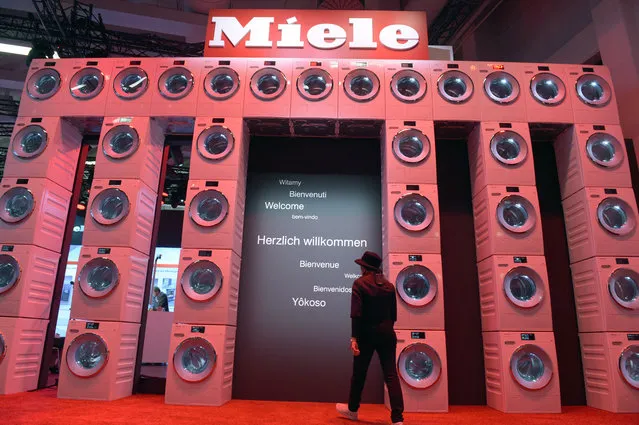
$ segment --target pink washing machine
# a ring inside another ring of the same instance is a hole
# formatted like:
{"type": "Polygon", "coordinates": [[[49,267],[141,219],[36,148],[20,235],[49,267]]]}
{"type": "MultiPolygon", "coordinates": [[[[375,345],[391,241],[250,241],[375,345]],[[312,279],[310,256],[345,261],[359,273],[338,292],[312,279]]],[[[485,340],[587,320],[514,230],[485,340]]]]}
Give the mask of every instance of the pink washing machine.
{"type": "Polygon", "coordinates": [[[570,259],[572,264],[594,256],[603,256],[624,257],[639,256],[639,235],[637,235],[637,206],[632,188],[614,188],[586,187],[562,201],[563,207],[570,259]]]}
{"type": "Polygon", "coordinates": [[[36,245],[54,252],[60,252],[62,244],[69,208],[71,193],[50,180],[44,179],[20,179],[4,178],[0,187],[0,234],[1,242],[7,244],[36,245]]]}
{"type": "Polygon", "coordinates": [[[435,121],[481,121],[482,83],[479,72],[479,64],[468,62],[430,61],[431,67],[433,110],[433,117],[435,121]]]}
{"type": "Polygon", "coordinates": [[[639,258],[594,257],[571,265],[572,276],[577,315],[580,332],[621,332],[635,330],[639,330],[639,258]]]}
{"type": "Polygon", "coordinates": [[[126,397],[132,394],[140,324],[135,323],[113,322],[95,322],[73,319],[69,321],[65,342],[60,370],[58,390],[58,398],[109,401],[126,397]]]}
{"type": "Polygon", "coordinates": [[[102,247],[129,247],[149,256],[157,198],[157,194],[139,180],[116,180],[94,179],[90,193],[88,209],[91,219],[86,219],[83,237],[83,244],[87,246],[102,247]]]}
{"type": "Polygon", "coordinates": [[[31,118],[20,117],[16,120],[4,171],[4,178],[46,178],[56,183],[69,191],[73,190],[82,137],[78,129],[65,120],[55,117],[31,118]]]}
{"type": "Polygon", "coordinates": [[[0,316],[33,318],[38,319],[48,319],[54,290],[56,273],[60,256],[59,254],[33,245],[1,245],[0,252],[0,316]]]}
{"type": "MultiPolygon", "coordinates": [[[[338,119],[384,120],[386,115],[386,107],[385,100],[387,90],[381,85],[384,78],[384,64],[380,61],[374,61],[340,60],[338,76],[339,80],[338,119]]],[[[389,92],[388,96],[392,96],[389,92]]]]}
{"type": "Polygon", "coordinates": [[[249,59],[247,63],[247,83],[244,88],[244,117],[255,118],[289,118],[291,111],[291,92],[293,60],[281,58],[275,59],[249,59]]]}
{"type": "Polygon", "coordinates": [[[561,413],[560,389],[554,338],[553,332],[524,333],[527,329],[520,332],[482,332],[483,340],[485,374],[488,406],[506,413],[561,413]]]}
{"type": "Polygon", "coordinates": [[[565,65],[523,64],[524,70],[524,79],[522,83],[525,94],[527,117],[527,122],[534,123],[556,123],[573,124],[573,114],[571,96],[567,93],[568,76],[565,65]]]}
{"type": "Polygon", "coordinates": [[[546,267],[545,256],[514,256],[496,255],[485,259],[478,264],[479,285],[482,327],[482,331],[515,331],[524,329],[531,331],[553,331],[549,284],[546,267]]]}
{"type": "Polygon", "coordinates": [[[241,256],[244,214],[245,194],[245,180],[232,181],[228,180],[222,181],[190,180],[185,203],[187,210],[184,216],[182,239],[182,248],[193,248],[206,247],[210,249],[229,249],[241,256]]]}
{"type": "Polygon", "coordinates": [[[206,326],[181,323],[174,323],[172,330],[166,383],[165,404],[188,405],[221,406],[230,400],[232,395],[233,374],[236,328],[232,326],[210,325],[206,326]]]}
{"type": "Polygon", "coordinates": [[[70,117],[97,117],[102,118],[105,114],[107,97],[110,89],[113,65],[113,59],[100,58],[102,59],[69,59],[60,62],[70,65],[67,76],[60,91],[60,107],[59,116],[70,117]]]}
{"type": "Polygon", "coordinates": [[[488,185],[476,195],[473,202],[476,250],[478,262],[492,255],[544,255],[544,250],[541,221],[536,186],[508,186],[488,185]]]}
{"type": "Polygon", "coordinates": [[[501,64],[491,63],[478,64],[481,85],[477,90],[483,92],[480,97],[481,121],[512,122],[527,122],[525,94],[521,92],[528,89],[525,86],[527,80],[524,73],[524,64],[516,63],[505,63],[501,64]]]}
{"type": "Polygon", "coordinates": [[[562,133],[555,142],[556,159],[562,199],[566,198],[581,189],[588,186],[603,187],[620,187],[631,188],[632,184],[623,134],[620,125],[604,125],[577,124],[562,133]]]}
{"type": "Polygon", "coordinates": [[[390,281],[394,283],[398,295],[396,329],[417,329],[444,330],[444,302],[441,255],[437,254],[396,254],[392,253],[384,260],[384,269],[387,273],[390,281]]]}
{"type": "Polygon", "coordinates": [[[384,90],[390,90],[385,94],[386,104],[386,120],[433,120],[433,106],[432,102],[433,94],[431,83],[429,61],[404,62],[398,61],[385,61],[384,66],[384,90]]]}
{"type": "Polygon", "coordinates": [[[195,117],[197,104],[198,92],[201,86],[201,71],[204,63],[202,58],[157,58],[155,73],[157,80],[150,89],[152,91],[150,115],[156,117],[195,117]]]}
{"type": "Polygon", "coordinates": [[[587,405],[593,407],[617,413],[639,413],[639,334],[634,327],[636,333],[620,332],[579,333],[586,391],[587,405]]]}
{"type": "Polygon", "coordinates": [[[382,154],[382,180],[386,183],[393,183],[411,181],[417,181],[432,184],[437,184],[437,176],[434,126],[432,121],[419,121],[387,120],[385,126],[385,142],[382,154]]]}
{"type": "Polygon", "coordinates": [[[41,362],[47,328],[48,320],[41,320],[26,318],[0,317],[0,395],[4,395],[29,391],[37,389],[41,362]]]}
{"type": "Polygon", "coordinates": [[[292,94],[291,109],[291,118],[304,118],[337,119],[338,103],[338,62],[334,60],[310,61],[296,60],[293,65],[293,71],[292,82],[295,86],[292,94]]]}
{"type": "Polygon", "coordinates": [[[240,268],[241,260],[239,255],[230,250],[183,249],[181,253],[178,277],[179,287],[175,295],[175,313],[174,322],[181,323],[225,325],[236,326],[238,303],[240,268]]]}
{"type": "Polygon", "coordinates": [[[156,190],[158,186],[161,172],[164,141],[164,133],[158,121],[152,118],[142,117],[125,117],[121,118],[115,117],[105,117],[97,152],[94,179],[139,179],[152,189],[156,190]]]}
{"type": "Polygon", "coordinates": [[[197,117],[195,124],[195,129],[190,161],[189,178],[194,180],[212,178],[227,180],[246,180],[249,141],[249,133],[242,118],[221,118],[197,117]]]}
{"type": "Polygon", "coordinates": [[[390,253],[406,253],[417,252],[437,254],[441,252],[439,213],[437,184],[406,184],[394,183],[386,185],[386,189],[383,193],[382,229],[383,237],[383,256],[387,257],[390,253]]]}
{"type": "Polygon", "coordinates": [[[65,107],[61,93],[66,82],[72,72],[72,62],[67,60],[34,59],[31,63],[27,76],[20,102],[18,116],[34,117],[42,117],[47,116],[58,117],[65,107]]]}
{"type": "Polygon", "coordinates": [[[569,92],[572,99],[572,104],[575,124],[598,124],[603,125],[620,124],[616,97],[612,81],[611,75],[607,67],[603,66],[581,65],[567,66],[569,92]]]}
{"type": "Polygon", "coordinates": [[[471,173],[471,180],[473,196],[477,195],[486,185],[496,185],[535,186],[536,182],[530,133],[527,123],[482,122],[474,128],[468,142],[469,158],[471,173]]]}
{"type": "Polygon", "coordinates": [[[83,246],[81,250],[77,270],[75,287],[80,289],[74,295],[72,303],[70,317],[74,319],[81,319],[103,321],[140,323],[142,308],[145,307],[144,292],[149,259],[147,255],[142,254],[132,248],[83,246]]]}
{"type": "Polygon", "coordinates": [[[119,58],[113,60],[112,76],[104,116],[128,116],[141,117],[150,116],[153,92],[156,88],[157,80],[156,70],[158,61],[163,59],[147,58],[119,58]]]}
{"type": "MultiPolygon", "coordinates": [[[[418,330],[396,330],[397,342],[398,371],[404,399],[405,412],[448,412],[448,385],[445,331],[418,330]]],[[[390,408],[390,401],[385,387],[385,405],[390,408]]]]}
{"type": "Polygon", "coordinates": [[[244,99],[244,85],[248,84],[246,77],[246,58],[204,58],[201,73],[201,86],[195,87],[198,93],[197,102],[196,116],[208,116],[243,117],[244,99]]]}

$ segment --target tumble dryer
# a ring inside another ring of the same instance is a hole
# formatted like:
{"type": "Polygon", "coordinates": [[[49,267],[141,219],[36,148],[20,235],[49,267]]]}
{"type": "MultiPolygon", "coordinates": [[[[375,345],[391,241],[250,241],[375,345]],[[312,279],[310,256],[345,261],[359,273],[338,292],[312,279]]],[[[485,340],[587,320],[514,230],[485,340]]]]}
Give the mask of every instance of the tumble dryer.
{"type": "Polygon", "coordinates": [[[395,324],[395,329],[417,329],[444,330],[444,300],[441,255],[437,254],[400,254],[392,253],[384,260],[384,268],[390,281],[395,284],[397,295],[397,320],[395,324]]]}
{"type": "Polygon", "coordinates": [[[157,82],[152,90],[150,115],[154,117],[196,117],[198,91],[201,86],[201,70],[204,63],[202,58],[157,58],[154,76],[157,75],[157,82]]]}
{"type": "Polygon", "coordinates": [[[593,407],[617,413],[639,413],[639,334],[635,327],[633,332],[617,332],[579,333],[586,391],[587,405],[593,407]]]}
{"type": "Polygon", "coordinates": [[[57,398],[109,401],[130,396],[132,393],[140,324],[135,323],[113,322],[102,322],[73,319],[69,321],[65,341],[60,370],[57,398]]]}
{"type": "Polygon", "coordinates": [[[549,283],[546,267],[545,256],[516,256],[496,255],[485,259],[478,264],[479,285],[482,331],[516,331],[524,329],[531,331],[553,331],[549,283]]]}
{"type": "Polygon", "coordinates": [[[42,320],[14,317],[0,317],[0,395],[24,392],[37,389],[41,362],[45,342],[48,320],[42,320]]]}
{"type": "Polygon", "coordinates": [[[30,65],[20,102],[18,116],[36,117],[53,116],[59,116],[65,107],[60,92],[69,76],[71,72],[70,61],[45,59],[34,59],[30,65]]]}
{"type": "Polygon", "coordinates": [[[387,120],[385,124],[385,133],[382,154],[382,180],[386,183],[393,183],[411,181],[417,181],[432,184],[437,184],[437,175],[434,126],[432,121],[417,121],[387,120]]]}
{"type": "Polygon", "coordinates": [[[310,61],[296,60],[293,65],[292,81],[295,86],[291,104],[291,119],[304,118],[337,119],[338,103],[338,62],[334,60],[310,61]]]}
{"type": "Polygon", "coordinates": [[[158,59],[152,58],[142,58],[138,59],[126,58],[113,59],[113,66],[112,75],[105,112],[104,116],[125,116],[146,117],[150,116],[152,97],[152,93],[156,83],[156,68],[158,59]]]}
{"type": "Polygon", "coordinates": [[[102,118],[105,114],[107,97],[110,87],[113,59],[102,58],[100,59],[70,59],[60,62],[69,65],[68,74],[60,93],[60,107],[59,116],[70,117],[97,117],[102,118]]]}
{"type": "Polygon", "coordinates": [[[571,95],[574,119],[574,123],[579,124],[599,124],[604,125],[620,123],[616,97],[612,81],[611,75],[607,67],[603,66],[581,65],[567,66],[569,91],[571,95]]]}
{"type": "Polygon", "coordinates": [[[588,186],[605,187],[620,187],[631,188],[632,184],[623,135],[619,125],[606,125],[577,124],[565,130],[555,141],[555,152],[562,200],[581,189],[588,186]]]}
{"type": "Polygon", "coordinates": [[[180,323],[175,323],[172,328],[166,384],[165,403],[169,404],[188,405],[221,406],[230,400],[232,395],[233,372],[236,328],[232,326],[209,325],[205,326],[180,323]]]}
{"type": "Polygon", "coordinates": [[[544,255],[544,250],[541,221],[536,186],[512,186],[488,185],[473,198],[475,237],[478,262],[492,255],[511,255],[515,253],[519,255],[544,255]]]}
{"type": "Polygon", "coordinates": [[[525,95],[520,92],[527,89],[521,85],[525,84],[524,71],[524,65],[517,63],[505,63],[501,64],[489,63],[478,64],[480,78],[483,78],[481,90],[483,92],[481,97],[481,121],[514,122],[526,122],[526,106],[525,95]]]}
{"type": "Polygon", "coordinates": [[[43,320],[48,319],[54,290],[56,273],[60,256],[58,253],[33,245],[2,245],[0,249],[0,316],[33,318],[43,320]]]}
{"type": "Polygon", "coordinates": [[[178,282],[180,287],[175,293],[175,305],[174,322],[179,323],[225,325],[236,326],[238,304],[240,267],[241,261],[239,255],[230,250],[183,249],[181,253],[178,275],[178,282]]]}
{"type": "Polygon", "coordinates": [[[77,269],[75,288],[70,314],[70,318],[100,321],[127,322],[140,323],[142,309],[145,307],[144,292],[149,259],[147,256],[131,248],[121,247],[105,247],[83,246],[80,253],[77,269]]]}
{"type": "Polygon", "coordinates": [[[46,178],[56,183],[69,191],[73,190],[82,137],[77,128],[65,120],[57,117],[31,118],[17,117],[4,170],[4,178],[46,178]]]}
{"type": "Polygon", "coordinates": [[[244,117],[251,118],[289,118],[291,111],[291,88],[293,61],[290,59],[278,58],[276,59],[249,59],[247,63],[247,79],[251,78],[244,87],[244,117]]]}
{"type": "Polygon", "coordinates": [[[616,188],[586,187],[567,198],[562,202],[564,214],[570,259],[572,264],[588,258],[596,256],[631,257],[639,255],[639,235],[637,235],[637,206],[632,188],[616,188]]]}
{"type": "Polygon", "coordinates": [[[402,62],[398,61],[385,61],[384,66],[384,90],[388,91],[385,96],[386,120],[424,120],[431,121],[433,117],[433,111],[431,82],[429,62],[425,61],[402,62]]]}
{"type": "Polygon", "coordinates": [[[531,123],[554,123],[573,124],[573,114],[571,97],[567,92],[567,78],[566,67],[562,65],[523,64],[525,80],[521,83],[524,85],[527,121],[531,123]]]}
{"type": "Polygon", "coordinates": [[[488,406],[506,413],[561,413],[560,388],[554,337],[552,332],[525,333],[526,329],[519,332],[483,332],[484,363],[486,380],[487,400],[488,406]]]}
{"type": "Polygon", "coordinates": [[[479,65],[471,62],[461,62],[431,61],[431,66],[433,109],[433,120],[438,121],[481,121],[482,98],[479,65]]]}
{"type": "Polygon", "coordinates": [[[580,332],[621,332],[635,330],[639,330],[639,258],[594,257],[575,263],[571,264],[572,277],[578,322],[580,332]]]}
{"type": "Polygon", "coordinates": [[[44,179],[22,179],[4,178],[0,187],[0,242],[6,244],[36,245],[54,252],[60,252],[62,244],[69,208],[71,193],[50,180],[44,179]]]}
{"type": "Polygon", "coordinates": [[[244,85],[247,85],[246,72],[247,61],[243,58],[204,58],[201,73],[202,86],[195,86],[198,93],[197,101],[196,116],[208,116],[243,117],[244,99],[244,85]]]}
{"type": "Polygon", "coordinates": [[[372,120],[384,120],[386,113],[386,91],[382,86],[382,81],[384,77],[384,67],[382,62],[374,61],[340,60],[338,76],[339,80],[338,101],[338,119],[372,120]]]}
{"type": "MultiPolygon", "coordinates": [[[[404,399],[405,412],[448,412],[448,385],[445,331],[419,330],[397,330],[397,366],[404,399]]],[[[386,388],[385,395],[385,405],[390,408],[390,402],[386,388]]]]}
{"type": "Polygon", "coordinates": [[[86,220],[83,237],[83,244],[87,246],[102,247],[131,247],[144,254],[149,256],[157,197],[156,193],[139,180],[116,180],[94,179],[89,198],[88,211],[91,218],[86,220]]]}
{"type": "Polygon", "coordinates": [[[536,186],[535,174],[531,140],[528,123],[482,122],[474,128],[470,136],[468,143],[472,191],[474,197],[487,185],[536,186]]]}

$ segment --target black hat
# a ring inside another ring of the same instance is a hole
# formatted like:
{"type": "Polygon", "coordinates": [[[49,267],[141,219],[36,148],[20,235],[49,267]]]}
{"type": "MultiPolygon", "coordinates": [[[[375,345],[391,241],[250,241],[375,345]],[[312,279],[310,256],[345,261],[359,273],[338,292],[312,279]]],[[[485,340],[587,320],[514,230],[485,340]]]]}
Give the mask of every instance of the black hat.
{"type": "Polygon", "coordinates": [[[365,268],[369,270],[375,271],[379,270],[382,263],[382,260],[380,256],[374,252],[366,251],[362,256],[362,258],[355,260],[355,264],[356,263],[365,268]]]}

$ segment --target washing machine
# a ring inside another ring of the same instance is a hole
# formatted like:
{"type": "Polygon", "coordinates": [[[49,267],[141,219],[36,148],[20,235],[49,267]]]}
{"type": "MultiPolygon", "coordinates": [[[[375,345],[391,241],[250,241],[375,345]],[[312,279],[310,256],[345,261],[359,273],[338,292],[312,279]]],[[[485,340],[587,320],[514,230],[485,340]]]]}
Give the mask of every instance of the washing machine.
{"type": "Polygon", "coordinates": [[[0,317],[0,395],[4,395],[29,391],[37,389],[42,356],[48,324],[48,320],[44,320],[16,317],[0,317]]]}
{"type": "Polygon", "coordinates": [[[200,78],[204,63],[202,58],[157,58],[154,75],[158,78],[152,89],[150,116],[157,117],[196,117],[198,91],[201,86],[200,78]]]}
{"type": "Polygon", "coordinates": [[[204,116],[243,117],[244,99],[244,85],[248,84],[246,77],[247,60],[243,58],[204,58],[201,73],[202,87],[196,87],[198,92],[196,113],[197,117],[204,116]]]}
{"type": "Polygon", "coordinates": [[[494,255],[478,263],[479,286],[482,328],[483,331],[515,331],[523,329],[534,331],[553,331],[549,282],[546,267],[545,256],[518,256],[494,255]]]}
{"type": "Polygon", "coordinates": [[[432,102],[433,92],[431,84],[430,66],[428,61],[403,62],[399,61],[385,61],[384,66],[384,90],[390,90],[385,94],[386,106],[386,120],[424,120],[433,121],[433,106],[432,102]]]}
{"type": "Polygon", "coordinates": [[[433,110],[433,117],[435,121],[481,121],[481,100],[482,93],[476,93],[476,89],[480,91],[482,82],[479,78],[479,64],[468,62],[430,61],[431,67],[433,110]]]}
{"type": "Polygon", "coordinates": [[[166,384],[165,403],[169,404],[186,405],[221,406],[230,400],[232,395],[233,374],[236,328],[232,326],[210,325],[206,326],[181,323],[175,323],[172,328],[166,384]]]}
{"type": "Polygon", "coordinates": [[[560,387],[554,337],[553,332],[539,332],[531,333],[526,329],[519,332],[482,332],[483,340],[485,374],[488,406],[506,413],[561,413],[560,387]]]}
{"type": "Polygon", "coordinates": [[[579,333],[586,391],[587,405],[593,407],[617,413],[639,413],[639,331],[635,330],[628,332],[613,332],[579,333]]]}
{"type": "Polygon", "coordinates": [[[156,70],[158,61],[163,60],[159,58],[119,58],[113,60],[112,78],[111,79],[105,112],[104,116],[125,116],[146,117],[150,116],[153,92],[156,88],[157,80],[156,70]]]}
{"type": "Polygon", "coordinates": [[[386,116],[386,89],[381,85],[384,78],[384,64],[380,61],[374,61],[340,60],[338,75],[339,80],[338,101],[338,119],[371,120],[384,120],[386,116]]]}
{"type": "Polygon", "coordinates": [[[241,256],[245,198],[245,180],[234,181],[228,180],[221,181],[189,180],[185,205],[187,210],[184,215],[182,239],[182,248],[188,248],[229,249],[241,256]]]}
{"type": "Polygon", "coordinates": [[[617,125],[620,123],[616,97],[612,81],[611,75],[607,67],[603,66],[581,65],[567,66],[568,78],[568,84],[572,102],[574,121],[577,124],[595,124],[604,125],[613,124],[617,125]]]}
{"type": "Polygon", "coordinates": [[[59,377],[58,398],[109,401],[126,397],[132,394],[140,324],[135,323],[96,321],[73,319],[69,321],[63,350],[59,377]]]}
{"type": "Polygon", "coordinates": [[[397,294],[397,320],[395,324],[395,329],[417,329],[444,330],[444,302],[441,254],[423,254],[419,253],[407,254],[401,254],[391,253],[384,260],[384,269],[387,273],[389,280],[394,283],[397,294]]]}
{"type": "Polygon", "coordinates": [[[181,253],[178,275],[178,284],[180,288],[176,290],[175,299],[175,313],[174,322],[181,323],[225,325],[235,326],[237,321],[240,268],[241,260],[239,255],[230,250],[188,249],[183,249],[181,253]]]}
{"type": "Polygon", "coordinates": [[[527,90],[524,69],[525,64],[515,63],[484,63],[478,65],[481,87],[477,88],[482,91],[480,106],[481,114],[481,121],[514,122],[527,122],[525,94],[521,92],[527,90]]]}
{"type": "Polygon", "coordinates": [[[620,125],[608,125],[576,124],[572,127],[567,129],[559,135],[555,142],[555,152],[562,200],[587,186],[604,187],[618,187],[631,188],[632,184],[623,134],[620,125]]]}
{"type": "MultiPolygon", "coordinates": [[[[448,412],[448,385],[445,331],[419,330],[397,330],[397,367],[403,394],[405,412],[409,413],[418,412],[448,412]]],[[[385,386],[385,405],[390,409],[390,402],[387,389],[385,386]]]]}
{"type": "Polygon", "coordinates": [[[55,183],[46,179],[22,179],[4,178],[0,187],[0,243],[9,244],[36,245],[54,252],[60,252],[68,216],[71,193],[55,183]]]}
{"type": "Polygon", "coordinates": [[[578,322],[580,332],[622,332],[635,329],[639,330],[639,258],[635,257],[624,258],[606,257],[595,257],[571,264],[572,277],[578,322]]]}
{"type": "Polygon", "coordinates": [[[71,307],[70,318],[75,319],[82,319],[100,321],[125,322],[140,323],[142,309],[147,305],[144,301],[144,291],[149,260],[148,256],[141,253],[131,248],[123,247],[106,247],[82,246],[80,254],[77,269],[75,288],[80,289],[75,291],[71,307]]]}
{"type": "Polygon", "coordinates": [[[118,180],[94,179],[92,185],[89,198],[88,211],[91,219],[86,218],[83,239],[83,244],[87,246],[102,247],[129,247],[149,256],[157,199],[157,194],[139,180],[118,180]]]}
{"type": "Polygon", "coordinates": [[[547,64],[524,64],[524,70],[525,78],[524,82],[525,98],[527,117],[527,122],[534,123],[553,123],[572,124],[574,119],[573,114],[571,97],[567,92],[567,85],[568,79],[565,65],[547,64]]]}
{"type": "Polygon", "coordinates": [[[56,183],[69,191],[73,190],[82,137],[78,129],[65,120],[57,117],[47,117],[35,118],[17,117],[4,169],[4,178],[46,178],[56,183]]]}
{"type": "Polygon", "coordinates": [[[311,61],[295,60],[293,64],[293,70],[292,83],[295,85],[291,103],[291,119],[305,119],[312,118],[336,120],[338,108],[338,61],[334,60],[311,61]]]}
{"type": "Polygon", "coordinates": [[[247,59],[247,83],[244,88],[244,117],[251,118],[268,118],[289,119],[291,112],[291,92],[293,60],[284,58],[266,59],[247,59]]]}
{"type": "Polygon", "coordinates": [[[28,72],[20,102],[18,116],[36,117],[53,116],[60,116],[60,112],[64,110],[66,106],[63,101],[60,92],[71,72],[71,62],[67,60],[35,59],[31,63],[28,72]]]}
{"type": "Polygon", "coordinates": [[[575,263],[591,257],[598,256],[628,257],[639,256],[639,237],[637,233],[637,206],[632,188],[614,188],[586,187],[562,201],[570,259],[571,263],[575,263]]]}
{"type": "Polygon", "coordinates": [[[113,59],[102,58],[98,59],[68,59],[61,62],[70,66],[62,88],[59,93],[60,99],[60,109],[58,115],[66,117],[97,117],[101,118],[105,115],[106,103],[110,87],[113,59]]]}
{"type": "Polygon", "coordinates": [[[248,151],[250,141],[248,130],[242,118],[236,117],[213,118],[209,117],[198,117],[196,121],[190,161],[189,178],[195,180],[213,178],[225,180],[245,180],[247,171],[248,151]]]}
{"type": "Polygon", "coordinates": [[[386,183],[393,183],[411,181],[417,181],[432,184],[437,184],[437,175],[434,126],[432,121],[420,121],[386,120],[385,125],[385,133],[382,154],[382,180],[386,183]]]}
{"type": "Polygon", "coordinates": [[[387,184],[383,194],[382,224],[383,244],[383,258],[387,257],[391,253],[404,253],[419,252],[433,254],[441,253],[438,195],[437,184],[408,184],[394,183],[387,184]]]}
{"type": "Polygon", "coordinates": [[[54,290],[56,274],[60,257],[58,253],[33,245],[7,245],[0,245],[0,316],[13,317],[21,317],[37,319],[48,319],[54,290]]]}
{"type": "Polygon", "coordinates": [[[494,185],[535,186],[536,182],[531,139],[527,123],[482,122],[473,129],[468,141],[469,159],[471,175],[471,183],[473,196],[477,195],[486,185],[494,185]]]}

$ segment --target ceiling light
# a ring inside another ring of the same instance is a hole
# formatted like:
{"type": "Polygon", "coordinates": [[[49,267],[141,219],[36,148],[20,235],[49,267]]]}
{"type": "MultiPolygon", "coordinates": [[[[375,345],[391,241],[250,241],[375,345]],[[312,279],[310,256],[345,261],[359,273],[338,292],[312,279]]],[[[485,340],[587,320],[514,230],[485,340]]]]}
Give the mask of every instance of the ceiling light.
{"type": "Polygon", "coordinates": [[[0,43],[0,52],[5,53],[21,55],[25,55],[24,56],[28,55],[31,50],[31,47],[15,45],[12,44],[0,43]]]}

